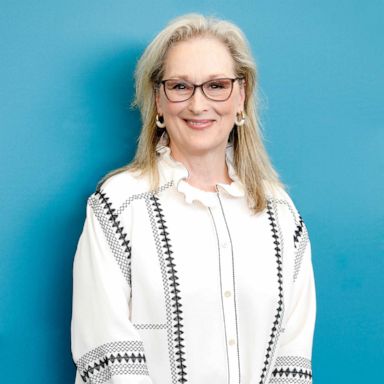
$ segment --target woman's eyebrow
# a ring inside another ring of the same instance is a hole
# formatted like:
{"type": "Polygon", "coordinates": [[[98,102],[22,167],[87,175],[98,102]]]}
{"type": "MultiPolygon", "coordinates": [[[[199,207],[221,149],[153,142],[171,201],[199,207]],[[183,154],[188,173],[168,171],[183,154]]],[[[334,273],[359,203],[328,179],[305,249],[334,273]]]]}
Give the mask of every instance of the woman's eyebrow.
{"type": "MultiPolygon", "coordinates": [[[[171,75],[164,78],[171,79],[180,79],[185,80],[189,82],[193,82],[189,79],[191,78],[187,75],[175,74],[176,75],[171,75]]],[[[207,77],[205,81],[211,80],[212,79],[225,78],[232,77],[228,75],[220,73],[221,74],[212,74],[207,77]]]]}

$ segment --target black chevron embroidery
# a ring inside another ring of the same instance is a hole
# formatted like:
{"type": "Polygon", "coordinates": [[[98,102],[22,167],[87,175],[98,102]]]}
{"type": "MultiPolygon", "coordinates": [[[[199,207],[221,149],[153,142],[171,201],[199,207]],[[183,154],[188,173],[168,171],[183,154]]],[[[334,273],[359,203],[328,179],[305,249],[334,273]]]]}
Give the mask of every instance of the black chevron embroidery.
{"type": "Polygon", "coordinates": [[[272,233],[273,243],[275,246],[275,252],[278,282],[278,299],[278,305],[275,316],[266,352],[264,364],[259,384],[263,384],[265,380],[266,376],[273,354],[274,346],[276,342],[276,339],[279,333],[280,324],[282,320],[284,304],[283,301],[283,289],[282,260],[281,247],[279,237],[279,233],[277,228],[276,219],[273,211],[272,204],[269,200],[267,203],[267,212],[270,223],[272,233]]]}
{"type": "Polygon", "coordinates": [[[131,263],[131,249],[130,242],[127,238],[127,234],[124,232],[124,228],[117,219],[118,219],[118,214],[115,213],[116,209],[112,208],[112,203],[108,201],[110,200],[106,193],[99,190],[95,191],[95,196],[99,196],[99,199],[107,216],[109,220],[112,224],[111,225],[114,229],[119,241],[122,248],[126,255],[129,272],[129,284],[131,285],[130,267],[131,263]]]}
{"type": "Polygon", "coordinates": [[[295,230],[294,235],[294,245],[296,249],[299,242],[303,232],[303,229],[304,225],[302,217],[299,214],[299,222],[295,230]]]}
{"type": "Polygon", "coordinates": [[[141,363],[145,364],[146,362],[145,355],[141,353],[136,353],[138,354],[133,353],[127,354],[129,353],[122,354],[118,353],[117,355],[111,354],[96,362],[92,365],[90,365],[81,373],[81,377],[86,383],[94,373],[99,372],[103,369],[112,364],[119,363],[117,364],[126,363],[137,363],[141,364],[141,363]]]}
{"type": "Polygon", "coordinates": [[[295,378],[295,377],[312,380],[312,373],[310,370],[294,368],[279,368],[281,369],[276,369],[272,372],[272,376],[275,377],[290,377],[295,378]]]}
{"type": "Polygon", "coordinates": [[[172,254],[171,245],[168,230],[159,199],[154,193],[150,198],[154,210],[161,240],[165,257],[170,290],[171,297],[174,317],[173,320],[174,336],[175,336],[174,340],[176,352],[175,351],[177,365],[176,365],[179,377],[178,381],[181,383],[185,383],[187,381],[185,359],[183,356],[186,353],[182,350],[185,348],[183,344],[184,340],[182,336],[184,332],[183,331],[181,303],[180,291],[177,286],[179,286],[176,268],[172,254]]]}

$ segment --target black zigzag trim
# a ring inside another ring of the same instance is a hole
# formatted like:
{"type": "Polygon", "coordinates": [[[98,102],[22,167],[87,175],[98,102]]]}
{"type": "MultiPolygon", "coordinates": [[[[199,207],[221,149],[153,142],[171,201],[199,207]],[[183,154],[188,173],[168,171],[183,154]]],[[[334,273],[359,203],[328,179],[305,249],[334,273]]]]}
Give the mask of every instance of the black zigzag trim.
{"type": "Polygon", "coordinates": [[[125,248],[125,252],[130,256],[131,252],[131,248],[129,242],[130,241],[126,239],[127,235],[127,234],[123,232],[123,226],[120,226],[120,222],[118,221],[117,220],[118,216],[119,215],[115,214],[115,208],[112,208],[112,203],[108,202],[109,198],[105,195],[107,194],[98,190],[95,194],[100,196],[100,200],[104,203],[104,209],[105,209],[110,221],[112,222],[112,227],[116,228],[115,232],[119,235],[119,240],[121,240],[121,245],[125,248]]]}
{"type": "Polygon", "coordinates": [[[293,238],[294,238],[294,247],[297,248],[299,242],[303,232],[304,225],[303,220],[300,214],[298,215],[299,221],[299,222],[296,227],[293,238]]]}
{"type": "Polygon", "coordinates": [[[295,259],[294,270],[293,281],[297,280],[300,270],[304,253],[306,248],[308,244],[308,235],[307,230],[305,224],[301,216],[297,211],[298,222],[296,219],[296,226],[293,237],[295,250],[295,259]]]}
{"type": "Polygon", "coordinates": [[[307,246],[309,243],[308,232],[304,221],[300,214],[297,210],[291,203],[286,200],[280,199],[276,199],[271,197],[269,200],[274,203],[283,204],[287,206],[293,218],[295,226],[294,231],[292,237],[295,250],[294,268],[293,279],[294,283],[297,280],[301,267],[303,256],[307,246]]]}
{"type": "Polygon", "coordinates": [[[90,351],[76,362],[81,378],[85,383],[96,384],[101,384],[111,379],[115,375],[148,375],[148,371],[142,341],[120,341],[118,342],[113,342],[102,345],[90,351]]]}
{"type": "Polygon", "coordinates": [[[312,384],[312,375],[311,362],[309,359],[298,356],[281,356],[276,359],[275,368],[272,373],[271,379],[271,383],[276,384],[286,384],[290,383],[307,384],[312,384]]]}
{"type": "MultiPolygon", "coordinates": [[[[146,363],[145,356],[144,354],[138,353],[137,354],[133,353],[127,354],[129,353],[122,354],[118,353],[117,355],[111,354],[107,356],[103,359],[98,362],[95,362],[93,366],[90,366],[80,375],[84,382],[90,381],[94,374],[99,372],[103,369],[116,363],[121,364],[127,364],[132,363],[130,364],[139,363],[146,363]]],[[[140,370],[127,370],[127,374],[130,371],[135,374],[140,370]]],[[[96,381],[93,380],[92,383],[96,381]]]]}
{"type": "Polygon", "coordinates": [[[157,224],[165,257],[169,284],[171,299],[173,302],[172,306],[174,309],[172,313],[174,314],[173,322],[174,346],[176,350],[175,355],[177,356],[176,360],[177,364],[176,367],[178,371],[177,373],[179,377],[178,381],[181,383],[185,383],[187,381],[185,359],[183,356],[186,353],[182,350],[186,347],[183,345],[184,339],[182,338],[183,332],[182,316],[180,291],[178,288],[179,284],[174,262],[173,253],[171,246],[168,230],[159,199],[154,193],[150,198],[155,214],[157,224]]]}
{"type": "Polygon", "coordinates": [[[124,232],[124,228],[117,219],[118,219],[118,214],[115,213],[116,209],[113,208],[111,203],[105,192],[100,191],[102,190],[97,190],[94,195],[99,197],[99,200],[110,223],[111,228],[115,233],[120,244],[120,246],[124,253],[123,258],[121,254],[112,247],[112,250],[120,266],[128,270],[124,272],[126,272],[128,280],[129,285],[131,286],[131,249],[130,242],[127,238],[127,234],[124,232]]]}
{"type": "Polygon", "coordinates": [[[259,384],[263,384],[266,378],[267,374],[273,355],[276,343],[280,332],[280,328],[283,315],[284,306],[283,295],[283,285],[282,254],[282,250],[279,235],[279,229],[271,201],[268,200],[267,205],[267,212],[270,223],[275,252],[278,282],[278,304],[268,344],[266,351],[264,365],[263,367],[259,384]]]}
{"type": "Polygon", "coordinates": [[[312,375],[311,371],[302,369],[290,368],[282,368],[278,369],[275,369],[272,373],[272,377],[287,377],[285,378],[291,377],[295,377],[307,379],[312,379],[312,375]]]}

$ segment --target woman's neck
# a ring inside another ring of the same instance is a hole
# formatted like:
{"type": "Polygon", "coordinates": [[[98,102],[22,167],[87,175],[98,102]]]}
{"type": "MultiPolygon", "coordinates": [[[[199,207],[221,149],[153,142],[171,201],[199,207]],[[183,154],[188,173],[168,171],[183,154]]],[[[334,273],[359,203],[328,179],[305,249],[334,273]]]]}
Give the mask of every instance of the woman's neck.
{"type": "Polygon", "coordinates": [[[207,191],[216,191],[216,184],[221,183],[230,184],[232,181],[228,173],[225,155],[225,150],[222,151],[208,152],[204,154],[190,154],[182,153],[171,146],[171,153],[173,158],[177,161],[182,163],[187,169],[189,173],[189,177],[186,181],[191,185],[199,189],[207,191]]]}

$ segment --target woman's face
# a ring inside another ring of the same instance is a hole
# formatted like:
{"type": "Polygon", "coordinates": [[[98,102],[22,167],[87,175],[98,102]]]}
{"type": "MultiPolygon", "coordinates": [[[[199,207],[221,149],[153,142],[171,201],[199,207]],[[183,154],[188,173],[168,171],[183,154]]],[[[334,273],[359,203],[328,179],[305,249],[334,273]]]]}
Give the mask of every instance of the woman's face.
{"type": "MultiPolygon", "coordinates": [[[[243,111],[245,95],[244,88],[239,81],[234,81],[232,94],[227,101],[213,101],[206,98],[201,89],[197,88],[193,96],[188,100],[174,103],[168,100],[162,84],[156,95],[157,110],[159,115],[163,117],[170,140],[171,151],[175,159],[181,160],[187,156],[199,156],[209,153],[223,154],[228,141],[229,134],[233,127],[237,113],[243,111]]],[[[226,46],[216,38],[196,38],[183,42],[177,43],[170,48],[166,56],[163,80],[172,79],[185,80],[194,84],[200,84],[215,78],[235,78],[234,62],[226,46]]]]}

